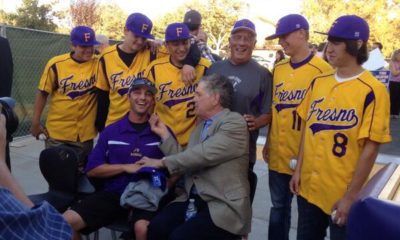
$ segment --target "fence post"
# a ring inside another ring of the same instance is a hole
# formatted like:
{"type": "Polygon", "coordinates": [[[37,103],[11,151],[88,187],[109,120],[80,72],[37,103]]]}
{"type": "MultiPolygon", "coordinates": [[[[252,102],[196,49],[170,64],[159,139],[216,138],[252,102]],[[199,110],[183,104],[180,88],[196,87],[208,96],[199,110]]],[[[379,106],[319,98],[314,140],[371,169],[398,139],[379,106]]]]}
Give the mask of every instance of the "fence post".
{"type": "Polygon", "coordinates": [[[0,36],[6,38],[7,38],[6,33],[6,25],[2,24],[0,24],[0,36]]]}

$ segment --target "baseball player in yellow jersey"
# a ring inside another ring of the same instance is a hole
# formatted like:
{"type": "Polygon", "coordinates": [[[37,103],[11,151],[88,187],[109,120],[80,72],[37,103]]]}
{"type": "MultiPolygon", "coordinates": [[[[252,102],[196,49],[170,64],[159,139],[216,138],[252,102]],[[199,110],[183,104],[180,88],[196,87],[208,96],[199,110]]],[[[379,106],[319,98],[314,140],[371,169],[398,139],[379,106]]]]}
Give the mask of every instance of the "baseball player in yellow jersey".
{"type": "Polygon", "coordinates": [[[389,97],[385,86],[376,79],[366,70],[361,65],[368,59],[367,46],[367,41],[369,37],[369,26],[365,20],[355,15],[347,15],[338,18],[332,25],[328,33],[327,57],[329,62],[335,67],[335,71],[324,73],[313,80],[304,99],[298,107],[297,112],[305,126],[303,132],[297,166],[290,183],[290,187],[293,193],[298,194],[298,208],[299,212],[298,239],[324,239],[326,234],[326,228],[330,226],[330,239],[345,239],[347,217],[350,208],[366,180],[377,156],[380,144],[391,141],[389,122],[389,97]]]}
{"type": "Polygon", "coordinates": [[[303,16],[296,14],[291,14],[281,18],[277,23],[276,33],[266,38],[268,40],[279,38],[279,43],[282,47],[286,55],[291,58],[283,60],[276,64],[273,73],[272,108],[272,122],[269,129],[268,136],[263,152],[265,161],[268,163],[269,171],[269,185],[272,203],[269,225],[268,235],[270,240],[284,240],[289,238],[289,233],[291,218],[291,204],[293,196],[289,188],[289,183],[293,170],[289,166],[290,161],[297,158],[302,126],[301,121],[296,112],[296,108],[304,97],[308,87],[313,79],[321,73],[331,69],[328,63],[312,53],[308,47],[309,29],[309,25],[307,21],[303,16]]]}
{"type": "Polygon", "coordinates": [[[165,40],[170,56],[153,61],[148,67],[145,72],[145,77],[154,82],[157,89],[155,112],[166,125],[169,126],[176,137],[180,145],[186,146],[191,132],[195,126],[195,107],[193,99],[194,95],[199,79],[203,76],[211,63],[207,59],[202,58],[195,68],[196,74],[196,80],[190,84],[185,84],[181,79],[181,69],[185,59],[189,52],[191,38],[188,27],[184,24],[180,23],[172,23],[166,29],[165,40]]]}
{"type": "Polygon", "coordinates": [[[38,138],[40,134],[44,133],[47,139],[45,143],[46,148],[57,146],[64,144],[69,145],[75,148],[80,156],[80,168],[82,168],[87,154],[91,151],[93,144],[93,140],[97,134],[94,124],[97,106],[95,92],[97,60],[94,56],[94,45],[99,44],[95,39],[95,33],[91,28],[84,26],[76,26],[71,33],[72,52],[57,56],[51,59],[47,64],[40,80],[34,108],[34,112],[31,129],[32,135],[38,138]],[[49,94],[51,97],[50,105],[47,117],[46,128],[43,128],[40,124],[40,119],[49,94]]]}
{"type": "MultiPolygon", "coordinates": [[[[101,131],[104,127],[104,122],[108,125],[123,117],[129,109],[129,104],[127,94],[130,85],[135,78],[142,76],[144,71],[150,62],[156,59],[168,55],[166,49],[153,52],[146,48],[147,44],[146,40],[154,38],[151,32],[153,24],[151,20],[146,16],[140,13],[133,13],[127,19],[124,31],[124,40],[121,44],[111,46],[103,50],[102,54],[99,61],[99,71],[96,86],[99,89],[98,94],[99,109],[98,107],[98,118],[96,121],[96,127],[101,131]]],[[[193,67],[187,65],[188,69],[182,73],[188,78],[194,78],[195,75],[193,67]]]]}

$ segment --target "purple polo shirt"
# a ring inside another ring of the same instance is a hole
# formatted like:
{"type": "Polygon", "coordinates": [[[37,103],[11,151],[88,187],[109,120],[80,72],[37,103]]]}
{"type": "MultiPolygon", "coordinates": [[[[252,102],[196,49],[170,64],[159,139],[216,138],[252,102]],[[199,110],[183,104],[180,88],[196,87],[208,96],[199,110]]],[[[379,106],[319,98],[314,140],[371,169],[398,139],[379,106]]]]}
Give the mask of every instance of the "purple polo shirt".
{"type": "MultiPolygon", "coordinates": [[[[128,114],[123,117],[123,118],[112,124],[106,127],[100,135],[97,144],[89,156],[85,171],[87,172],[103,164],[122,164],[135,163],[145,156],[152,158],[160,159],[164,157],[164,155],[159,148],[159,145],[161,141],[160,137],[151,131],[150,126],[146,127],[143,131],[138,132],[133,128],[128,119],[128,114]]],[[[111,177],[105,178],[104,191],[111,192],[122,193],[129,182],[136,181],[140,178],[138,174],[131,174],[124,173],[111,177]]]]}

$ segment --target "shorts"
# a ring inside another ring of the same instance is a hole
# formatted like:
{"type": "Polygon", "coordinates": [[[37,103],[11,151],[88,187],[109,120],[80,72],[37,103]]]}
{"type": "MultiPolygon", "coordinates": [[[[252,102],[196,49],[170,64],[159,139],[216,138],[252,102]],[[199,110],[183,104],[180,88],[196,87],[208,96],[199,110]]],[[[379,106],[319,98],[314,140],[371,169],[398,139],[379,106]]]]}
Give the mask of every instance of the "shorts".
{"type": "Polygon", "coordinates": [[[81,201],[73,205],[71,209],[80,215],[88,228],[94,230],[110,224],[117,219],[124,218],[128,221],[133,223],[140,220],[146,220],[150,221],[158,212],[151,212],[139,209],[127,209],[120,206],[120,194],[116,193],[108,192],[97,192],[85,198],[81,201]]]}

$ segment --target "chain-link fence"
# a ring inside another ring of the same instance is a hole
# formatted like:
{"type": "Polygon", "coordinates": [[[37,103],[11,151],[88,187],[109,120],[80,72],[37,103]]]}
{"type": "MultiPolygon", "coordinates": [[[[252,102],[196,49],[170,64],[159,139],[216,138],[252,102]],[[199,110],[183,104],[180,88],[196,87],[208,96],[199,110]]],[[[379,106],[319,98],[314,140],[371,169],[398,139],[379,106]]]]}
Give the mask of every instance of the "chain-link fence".
{"type": "MultiPolygon", "coordinates": [[[[70,44],[69,35],[43,31],[0,25],[0,35],[8,39],[13,57],[14,69],[12,92],[11,96],[16,99],[17,103],[15,110],[20,120],[20,124],[14,136],[21,136],[30,134],[30,129],[38,83],[45,66],[49,59],[53,57],[70,51],[70,44]]],[[[42,122],[45,123],[47,112],[47,106],[42,115],[42,122]]],[[[110,43],[115,43],[115,41],[110,41],[110,43]]]]}
{"type": "MultiPolygon", "coordinates": [[[[33,112],[37,86],[43,70],[48,60],[52,57],[69,51],[69,36],[67,35],[28,29],[18,28],[7,26],[1,26],[1,30],[2,36],[8,39],[10,45],[13,58],[14,68],[12,91],[11,95],[17,102],[15,110],[20,120],[20,124],[14,136],[21,136],[29,134],[33,112]]],[[[46,116],[47,111],[45,110],[42,116],[46,116]]],[[[45,117],[41,119],[45,122],[45,117]]]]}

